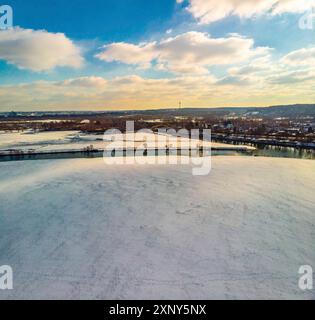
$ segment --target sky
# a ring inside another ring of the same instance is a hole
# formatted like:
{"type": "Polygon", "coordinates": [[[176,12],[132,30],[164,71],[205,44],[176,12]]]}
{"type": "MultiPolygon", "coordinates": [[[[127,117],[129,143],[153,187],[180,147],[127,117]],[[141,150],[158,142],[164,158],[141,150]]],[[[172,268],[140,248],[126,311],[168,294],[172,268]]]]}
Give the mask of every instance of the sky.
{"type": "Polygon", "coordinates": [[[107,110],[177,108],[180,100],[183,107],[263,106],[315,102],[315,0],[104,0],[65,0],[0,0],[0,5],[10,5],[13,11],[13,27],[0,30],[0,111],[63,110],[107,110]]]}

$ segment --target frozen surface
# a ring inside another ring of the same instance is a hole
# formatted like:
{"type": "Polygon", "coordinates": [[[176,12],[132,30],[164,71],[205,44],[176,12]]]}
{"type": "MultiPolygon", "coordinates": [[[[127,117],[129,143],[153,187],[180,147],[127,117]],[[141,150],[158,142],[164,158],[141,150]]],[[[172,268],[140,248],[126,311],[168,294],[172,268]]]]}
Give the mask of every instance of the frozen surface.
{"type": "MultiPolygon", "coordinates": [[[[20,150],[25,152],[30,151],[42,152],[53,151],[61,151],[81,150],[92,145],[93,148],[102,150],[112,142],[112,137],[114,137],[115,141],[121,141],[129,143],[128,145],[130,148],[130,142],[134,142],[134,147],[143,147],[145,142],[147,149],[159,147],[163,149],[166,145],[171,148],[181,147],[186,149],[190,147],[196,148],[200,141],[195,139],[181,138],[177,140],[177,138],[169,135],[164,135],[137,133],[135,135],[128,133],[125,135],[109,134],[104,137],[103,135],[87,134],[81,133],[77,131],[58,131],[54,132],[41,132],[33,134],[21,133],[22,132],[0,133],[0,152],[4,152],[12,150],[20,150]]],[[[204,141],[204,147],[222,148],[239,149],[241,147],[236,145],[204,141]]],[[[241,146],[244,149],[252,150],[256,148],[249,146],[241,146]]]]}
{"type": "Polygon", "coordinates": [[[10,291],[0,291],[0,299],[75,299],[142,299],[218,299],[253,298],[272,299],[315,299],[314,291],[303,292],[298,287],[298,270],[301,265],[309,264],[315,268],[315,162],[307,160],[245,157],[213,157],[213,171],[207,176],[192,177],[190,165],[142,165],[106,166],[101,159],[78,159],[12,162],[0,163],[0,265],[7,264],[12,266],[14,274],[14,289],[10,291]]]}

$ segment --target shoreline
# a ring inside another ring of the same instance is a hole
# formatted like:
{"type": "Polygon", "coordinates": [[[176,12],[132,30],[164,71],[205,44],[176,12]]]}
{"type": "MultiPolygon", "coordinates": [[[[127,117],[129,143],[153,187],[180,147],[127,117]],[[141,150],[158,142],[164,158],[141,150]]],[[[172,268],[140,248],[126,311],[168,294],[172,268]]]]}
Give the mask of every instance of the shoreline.
{"type": "Polygon", "coordinates": [[[230,144],[234,144],[234,143],[238,144],[238,145],[243,143],[250,144],[258,146],[265,146],[263,147],[272,146],[291,148],[294,148],[298,150],[311,150],[315,151],[315,143],[304,143],[295,141],[289,142],[278,140],[267,140],[269,139],[262,140],[258,138],[251,139],[247,138],[236,137],[222,136],[214,134],[212,134],[213,141],[217,142],[221,142],[230,144]]]}

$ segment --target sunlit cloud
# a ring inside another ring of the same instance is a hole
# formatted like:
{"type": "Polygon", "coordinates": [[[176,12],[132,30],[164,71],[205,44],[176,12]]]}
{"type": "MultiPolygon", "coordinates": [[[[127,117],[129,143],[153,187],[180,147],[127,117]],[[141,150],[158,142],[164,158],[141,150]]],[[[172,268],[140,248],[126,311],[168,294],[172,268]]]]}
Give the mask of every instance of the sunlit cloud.
{"type": "Polygon", "coordinates": [[[59,67],[65,67],[78,68],[82,66],[84,62],[84,59],[81,54],[80,48],[62,33],[51,33],[44,30],[36,30],[17,28],[5,30],[0,31],[0,59],[16,66],[21,69],[27,69],[38,72],[50,70],[59,67]]]}
{"type": "MultiPolygon", "coordinates": [[[[237,106],[241,105],[250,106],[268,105],[282,103],[294,103],[301,100],[311,103],[315,98],[315,88],[314,74],[313,70],[296,71],[280,67],[276,63],[270,66],[270,72],[257,70],[253,67],[248,69],[230,70],[226,76],[219,78],[210,75],[182,76],[166,79],[145,78],[138,75],[132,75],[105,79],[101,77],[82,77],[59,81],[41,81],[23,84],[0,86],[0,103],[3,108],[10,111],[13,105],[15,110],[31,109],[36,110],[90,110],[119,109],[164,108],[177,107],[179,101],[183,101],[183,106],[194,107],[237,106]]],[[[258,64],[254,60],[253,65],[258,64]]]]}
{"type": "Polygon", "coordinates": [[[255,56],[268,53],[269,48],[255,47],[254,40],[242,37],[238,35],[232,35],[226,38],[212,38],[209,34],[192,31],[162,40],[158,42],[152,42],[138,45],[127,43],[114,43],[104,46],[101,53],[97,54],[96,57],[107,62],[115,61],[127,64],[137,65],[143,68],[147,68],[154,67],[159,70],[168,71],[181,74],[206,74],[209,72],[208,67],[215,65],[225,65],[237,63],[247,60],[255,56]]]}
{"type": "MultiPolygon", "coordinates": [[[[187,9],[200,23],[207,24],[220,20],[232,15],[242,18],[252,18],[252,17],[266,14],[275,15],[286,13],[300,13],[305,11],[315,5],[315,0],[223,0],[219,1],[213,0],[189,0],[189,5],[187,9]]],[[[178,3],[182,3],[184,0],[177,0],[178,3]]]]}
{"type": "Polygon", "coordinates": [[[312,48],[304,48],[291,52],[282,58],[281,62],[283,63],[294,66],[313,66],[315,69],[315,47],[310,47],[312,48]]]}

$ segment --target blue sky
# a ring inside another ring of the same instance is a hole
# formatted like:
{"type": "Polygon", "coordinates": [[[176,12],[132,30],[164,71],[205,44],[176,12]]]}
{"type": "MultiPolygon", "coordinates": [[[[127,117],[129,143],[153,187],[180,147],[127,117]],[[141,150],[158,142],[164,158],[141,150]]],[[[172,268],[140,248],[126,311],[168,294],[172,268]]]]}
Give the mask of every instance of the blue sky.
{"type": "MultiPolygon", "coordinates": [[[[117,41],[141,41],[151,37],[153,33],[163,32],[172,26],[172,20],[177,6],[175,1],[165,0],[154,1],[138,0],[98,0],[89,2],[82,0],[71,0],[67,1],[59,0],[50,1],[36,0],[29,1],[21,0],[5,1],[14,9],[14,25],[28,29],[39,30],[43,29],[55,33],[60,32],[64,33],[70,38],[78,42],[83,41],[90,42],[92,48],[96,49],[98,45],[105,43],[117,41]]],[[[24,80],[29,81],[41,79],[59,79],[68,77],[74,71],[64,70],[51,74],[36,74],[19,70],[9,65],[3,61],[0,61],[0,73],[1,71],[0,83],[24,80]]],[[[107,73],[111,74],[112,67],[107,65],[104,71],[105,67],[100,70],[97,66],[92,66],[87,70],[79,70],[80,74],[88,75],[93,73],[102,74],[107,73]]],[[[116,69],[117,75],[122,72],[116,69]]],[[[88,56],[88,60],[95,60],[88,56]]]]}
{"type": "Polygon", "coordinates": [[[49,1],[37,0],[28,1],[22,0],[15,1],[5,1],[14,8],[15,25],[16,24],[25,28],[38,29],[45,29],[51,32],[62,32],[71,38],[78,39],[92,39],[97,38],[104,41],[127,41],[140,39],[150,28],[154,28],[158,29],[160,25],[167,25],[168,21],[172,18],[176,4],[174,1],[164,0],[155,1],[139,0],[97,0],[93,1],[77,0],[64,1],[60,0],[49,1]]]}
{"type": "Polygon", "coordinates": [[[218,4],[211,0],[96,0],[88,2],[81,0],[55,1],[31,0],[9,0],[5,3],[12,6],[14,15],[14,30],[0,30],[0,79],[0,109],[14,108],[15,100],[18,109],[57,108],[122,108],[167,107],[176,104],[177,95],[183,95],[189,106],[262,105],[270,103],[299,102],[311,101],[314,97],[310,94],[312,87],[315,35],[314,29],[299,29],[300,18],[315,4],[313,0],[273,0],[273,6],[268,7],[261,1],[261,5],[255,5],[255,0],[236,1],[224,0],[218,4]],[[47,86],[54,93],[51,97],[42,89],[47,86]],[[87,99],[80,97],[79,91],[93,100],[87,105],[87,99]],[[309,63],[296,62],[299,56],[306,58],[309,63]],[[224,89],[229,92],[224,102],[221,95],[224,89]],[[292,94],[291,85],[296,84],[296,93],[292,94]],[[66,82],[68,93],[60,89],[66,82]],[[17,90],[20,94],[20,101],[13,95],[17,90]],[[32,99],[35,91],[43,95],[32,99]],[[187,88],[194,88],[195,92],[187,92],[187,88]],[[301,91],[302,84],[308,87],[301,91]],[[284,95],[290,90],[290,97],[284,95]],[[173,99],[169,91],[174,91],[173,99]],[[301,9],[302,1],[305,7],[301,9]]]}

